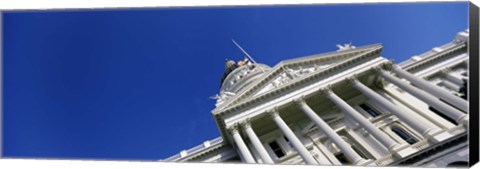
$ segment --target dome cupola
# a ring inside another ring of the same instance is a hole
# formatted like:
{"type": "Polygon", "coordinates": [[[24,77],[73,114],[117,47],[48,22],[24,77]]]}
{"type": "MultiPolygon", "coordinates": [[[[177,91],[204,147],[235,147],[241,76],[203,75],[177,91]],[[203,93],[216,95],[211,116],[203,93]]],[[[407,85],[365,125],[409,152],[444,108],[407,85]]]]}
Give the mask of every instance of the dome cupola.
{"type": "Polygon", "coordinates": [[[225,64],[225,70],[221,80],[220,93],[217,97],[217,106],[230,98],[257,79],[266,72],[272,68],[264,64],[253,63],[246,58],[235,63],[233,60],[226,59],[225,64]]]}

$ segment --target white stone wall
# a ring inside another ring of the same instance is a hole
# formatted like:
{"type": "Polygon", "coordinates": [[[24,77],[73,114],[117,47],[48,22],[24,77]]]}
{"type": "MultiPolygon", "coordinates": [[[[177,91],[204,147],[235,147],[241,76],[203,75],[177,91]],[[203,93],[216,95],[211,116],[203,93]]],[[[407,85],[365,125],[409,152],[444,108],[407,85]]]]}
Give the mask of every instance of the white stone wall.
{"type": "MultiPolygon", "coordinates": [[[[424,134],[417,131],[394,115],[382,108],[378,103],[371,101],[365,96],[359,94],[344,100],[358,112],[392,140],[400,145],[407,147],[408,152],[401,152],[409,154],[419,152],[452,136],[467,132],[463,125],[450,122],[429,109],[429,105],[425,102],[409,93],[404,91],[396,86],[377,78],[376,81],[382,81],[384,85],[372,89],[395,105],[399,110],[413,112],[419,115],[417,122],[438,128],[445,133],[434,142],[424,134]],[[392,127],[399,127],[416,140],[415,144],[410,145],[396,133],[392,131],[392,127]],[[382,114],[374,118],[358,106],[361,104],[365,104],[382,114]]],[[[324,112],[332,112],[328,115],[337,119],[326,121],[335,132],[350,143],[354,144],[358,151],[368,159],[366,164],[384,166],[403,158],[400,152],[394,153],[382,144],[368,131],[349,116],[343,113],[338,109],[320,110],[324,112]]],[[[442,59],[429,61],[428,66],[415,69],[414,75],[423,78],[449,92],[453,95],[461,96],[459,89],[464,85],[455,80],[468,78],[468,56],[465,49],[463,53],[453,53],[442,59]],[[443,68],[451,68],[446,70],[443,68]]],[[[341,165],[340,160],[335,156],[337,151],[331,140],[321,129],[317,129],[310,119],[301,119],[288,124],[289,127],[319,165],[341,165]]],[[[290,143],[286,141],[279,128],[258,136],[258,137],[274,162],[284,164],[305,164],[304,160],[290,143]],[[278,159],[268,144],[275,140],[286,155],[278,159]]],[[[225,115],[223,120],[228,127],[236,125],[240,121],[262,115],[267,106],[272,107],[292,102],[293,98],[315,88],[327,86],[319,82],[308,85],[303,89],[291,92],[274,100],[253,108],[246,109],[244,113],[225,115]]],[[[425,160],[422,165],[430,167],[444,167],[455,161],[468,161],[468,146],[452,148],[434,155],[434,159],[425,160]]],[[[444,52],[455,49],[465,43],[465,38],[469,36],[463,32],[452,42],[417,56],[399,65],[406,67],[422,64],[426,60],[439,56],[444,52]]],[[[212,162],[222,162],[238,155],[244,161],[232,140],[233,147],[211,151],[206,147],[194,155],[203,154],[195,161],[212,162]]],[[[378,57],[368,62],[352,66],[347,70],[328,78],[325,83],[341,82],[345,76],[368,71],[371,67],[366,65],[374,65],[378,63],[384,63],[386,59],[378,57]]],[[[264,163],[259,153],[254,147],[245,134],[241,132],[243,138],[256,163],[264,163]]],[[[344,86],[344,91],[355,90],[352,86],[344,86]]],[[[183,160],[188,161],[189,156],[194,156],[187,153],[183,160]]],[[[292,119],[283,119],[287,122],[292,119]]],[[[257,93],[254,97],[262,94],[257,93]]]]}

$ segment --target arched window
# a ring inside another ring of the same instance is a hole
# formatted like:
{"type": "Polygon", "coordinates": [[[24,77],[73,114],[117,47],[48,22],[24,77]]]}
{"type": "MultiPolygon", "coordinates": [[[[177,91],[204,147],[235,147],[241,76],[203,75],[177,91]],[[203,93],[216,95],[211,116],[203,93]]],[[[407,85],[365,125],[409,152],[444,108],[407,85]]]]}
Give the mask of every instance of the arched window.
{"type": "Polygon", "coordinates": [[[394,126],[390,128],[392,129],[391,130],[404,140],[408,143],[411,144],[413,144],[419,141],[410,134],[402,128],[398,126],[394,126]]]}

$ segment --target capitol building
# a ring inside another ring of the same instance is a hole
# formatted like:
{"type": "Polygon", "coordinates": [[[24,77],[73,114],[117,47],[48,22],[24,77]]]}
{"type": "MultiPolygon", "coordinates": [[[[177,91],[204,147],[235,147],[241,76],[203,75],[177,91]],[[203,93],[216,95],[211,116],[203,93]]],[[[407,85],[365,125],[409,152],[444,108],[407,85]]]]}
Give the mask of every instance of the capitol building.
{"type": "Polygon", "coordinates": [[[216,98],[216,108],[211,112],[221,136],[162,160],[172,162],[214,162],[286,164],[387,166],[413,166],[436,167],[467,166],[469,159],[469,145],[468,138],[469,116],[468,70],[469,60],[468,49],[469,29],[456,34],[452,41],[397,64],[383,57],[381,44],[373,44],[365,46],[339,45],[337,51],[281,61],[273,67],[246,59],[237,62],[228,60],[219,93],[216,98]]]}

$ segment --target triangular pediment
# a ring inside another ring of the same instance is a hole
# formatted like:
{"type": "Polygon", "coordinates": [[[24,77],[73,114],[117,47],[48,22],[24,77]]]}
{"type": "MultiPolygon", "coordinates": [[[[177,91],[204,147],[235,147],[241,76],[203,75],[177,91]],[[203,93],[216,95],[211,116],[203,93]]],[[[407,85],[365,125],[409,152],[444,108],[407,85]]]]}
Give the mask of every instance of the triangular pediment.
{"type": "Polygon", "coordinates": [[[304,57],[283,61],[275,66],[255,81],[250,84],[215,109],[214,112],[220,112],[226,109],[269,93],[277,89],[291,84],[303,79],[331,68],[355,58],[370,53],[380,51],[383,47],[379,44],[375,44],[342,51],[333,52],[320,54],[304,57]]]}

